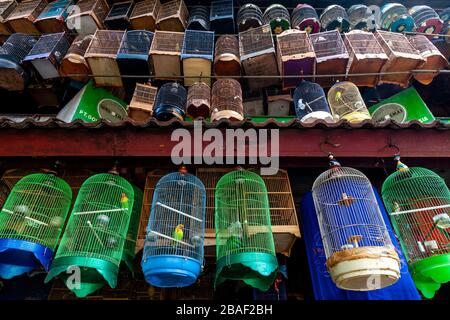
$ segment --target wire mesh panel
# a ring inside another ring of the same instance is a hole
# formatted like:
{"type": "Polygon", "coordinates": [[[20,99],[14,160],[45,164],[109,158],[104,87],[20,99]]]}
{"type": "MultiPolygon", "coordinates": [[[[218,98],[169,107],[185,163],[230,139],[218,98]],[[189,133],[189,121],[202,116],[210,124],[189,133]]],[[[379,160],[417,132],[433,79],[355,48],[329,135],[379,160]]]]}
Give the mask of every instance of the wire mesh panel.
{"type": "Polygon", "coordinates": [[[414,27],[414,20],[408,12],[406,7],[399,3],[389,3],[382,6],[381,10],[380,25],[381,29],[394,32],[409,32],[413,31],[414,27]]]}
{"type": "Polygon", "coordinates": [[[65,282],[68,288],[79,297],[83,297],[101,288],[107,282],[112,289],[116,286],[119,267],[123,254],[126,237],[134,204],[134,190],[130,183],[115,174],[98,174],[91,177],[84,182],[80,189],[50,271],[47,277],[46,282],[57,276],[61,277],[65,282]],[[80,279],[76,287],[67,279],[74,271],[74,267],[78,267],[80,279]]]}
{"type": "Polygon", "coordinates": [[[23,68],[22,64],[23,60],[28,54],[38,40],[37,36],[20,33],[15,33],[10,36],[7,39],[0,49],[0,87],[10,91],[22,91],[27,87],[30,77],[29,71],[27,68],[23,68]]]}
{"type": "Polygon", "coordinates": [[[228,279],[243,281],[247,284],[262,291],[267,291],[275,279],[278,268],[271,225],[269,203],[265,184],[261,177],[252,172],[240,170],[225,174],[216,184],[215,199],[216,258],[217,266],[215,283],[216,287],[228,279]]]}
{"type": "Polygon", "coordinates": [[[346,47],[340,34],[337,30],[325,32],[309,35],[316,57],[316,74],[315,81],[324,87],[330,87],[337,81],[341,81],[345,79],[349,57],[346,47]]]}
{"type": "Polygon", "coordinates": [[[321,174],[315,181],[312,188],[312,193],[326,257],[326,264],[333,281],[339,288],[347,290],[364,291],[379,289],[393,284],[399,279],[400,275],[399,265],[400,261],[390,238],[370,182],[361,172],[355,169],[341,166],[336,161],[332,160],[330,169],[321,174]]]}
{"type": "Polygon", "coordinates": [[[243,114],[242,91],[240,83],[236,80],[227,78],[223,78],[217,80],[212,87],[212,104],[211,121],[217,121],[221,119],[224,119],[240,121],[243,120],[243,114]]]}
{"type": "Polygon", "coordinates": [[[195,82],[188,90],[187,101],[186,106],[187,114],[194,119],[200,117],[206,118],[210,116],[211,102],[211,89],[209,85],[203,82],[195,82]]]}
{"type": "Polygon", "coordinates": [[[132,184],[134,195],[134,202],[132,207],[130,223],[129,224],[128,230],[126,235],[124,247],[123,251],[122,260],[134,274],[133,258],[134,259],[136,251],[136,245],[138,234],[140,222],[142,208],[143,194],[142,190],[132,184]]]}
{"type": "Polygon", "coordinates": [[[203,245],[205,222],[205,188],[202,182],[193,175],[181,171],[166,175],[159,180],[155,189],[145,243],[142,261],[142,267],[146,280],[151,284],[158,287],[182,287],[191,285],[196,281],[201,271],[204,253],[203,245]]]}
{"type": "Polygon", "coordinates": [[[221,35],[217,40],[215,45],[214,66],[214,74],[218,76],[222,76],[239,77],[241,73],[241,65],[239,49],[239,43],[238,38],[234,35],[221,35]]]}
{"type": "Polygon", "coordinates": [[[152,64],[154,68],[155,76],[158,79],[169,79],[178,80],[177,77],[181,76],[181,62],[180,58],[184,39],[184,33],[180,32],[167,32],[158,30],[155,32],[150,51],[150,55],[152,60],[152,64]]]}
{"type": "Polygon", "coordinates": [[[66,220],[67,215],[70,208],[72,197],[72,191],[66,182],[52,174],[40,174],[36,173],[24,177],[17,182],[12,189],[0,213],[0,276],[6,280],[41,267],[48,271],[53,255],[66,220]]]}
{"type": "Polygon", "coordinates": [[[66,24],[66,19],[68,15],[72,5],[74,4],[74,0],[58,0],[48,4],[45,8],[36,19],[35,24],[39,30],[43,33],[56,33],[61,32],[68,31],[66,24]]]}
{"type": "Polygon", "coordinates": [[[123,2],[118,2],[113,4],[107,16],[105,17],[104,22],[108,29],[115,30],[125,30],[129,28],[130,24],[130,18],[132,11],[134,3],[133,1],[125,1],[123,2]]]}
{"type": "Polygon", "coordinates": [[[181,56],[183,67],[183,75],[185,76],[184,83],[185,86],[190,86],[196,82],[202,81],[209,85],[211,84],[211,78],[210,80],[212,64],[214,56],[214,32],[206,31],[186,30],[184,37],[183,46],[181,56]]]}
{"type": "Polygon", "coordinates": [[[336,120],[346,120],[352,123],[356,123],[372,119],[357,86],[349,81],[336,83],[328,92],[328,102],[333,115],[336,120]]]}
{"type": "Polygon", "coordinates": [[[443,22],[443,26],[442,33],[443,34],[447,36],[444,40],[448,43],[450,43],[450,7],[448,7],[440,12],[440,17],[443,22]]]}
{"type": "Polygon", "coordinates": [[[234,11],[233,0],[219,0],[211,2],[210,15],[210,29],[218,34],[234,34],[235,30],[234,11]]]}
{"type": "MultiPolygon", "coordinates": [[[[416,32],[430,34],[439,34],[442,30],[443,26],[443,22],[440,18],[436,11],[428,6],[424,5],[419,5],[413,7],[409,9],[409,13],[412,17],[414,21],[415,29],[416,32]]],[[[430,39],[434,37],[429,35],[430,39]]]]}
{"type": "Polygon", "coordinates": [[[271,6],[267,7],[265,11],[264,10],[263,20],[265,24],[270,24],[273,34],[280,34],[284,31],[290,29],[290,16],[289,12],[283,5],[279,4],[272,4],[271,6]]]}
{"type": "Polygon", "coordinates": [[[313,75],[315,71],[315,54],[307,32],[293,29],[284,32],[277,36],[277,51],[278,67],[282,76],[298,76],[298,78],[283,78],[282,83],[283,89],[294,88],[302,79],[302,75],[313,75]]]}
{"type": "Polygon", "coordinates": [[[295,110],[297,117],[304,123],[311,123],[319,119],[329,122],[334,122],[327,100],[325,93],[321,86],[315,83],[307,81],[302,81],[296,88],[293,95],[295,110]]]}
{"type": "Polygon", "coordinates": [[[194,30],[208,31],[210,29],[209,12],[210,14],[208,7],[204,6],[195,6],[191,8],[189,15],[189,19],[187,23],[187,29],[194,30]]]}
{"type": "Polygon", "coordinates": [[[9,35],[13,32],[12,31],[11,29],[6,22],[6,20],[11,13],[13,12],[17,5],[17,2],[14,0],[6,0],[0,2],[0,35],[9,35]]]}
{"type": "Polygon", "coordinates": [[[148,120],[152,115],[157,92],[157,88],[152,86],[149,84],[143,84],[137,83],[135,89],[133,96],[129,105],[128,112],[129,117],[135,121],[144,122],[148,120]]]}
{"type": "Polygon", "coordinates": [[[104,20],[109,12],[109,6],[105,0],[80,0],[77,4],[72,10],[66,20],[67,27],[71,30],[76,30],[77,33],[82,34],[94,34],[97,29],[105,29],[104,20]]]}
{"type": "Polygon", "coordinates": [[[351,29],[356,29],[365,31],[374,30],[376,29],[376,23],[371,11],[366,5],[361,4],[357,4],[350,7],[347,12],[349,19],[351,29]]]}
{"type": "Polygon", "coordinates": [[[256,4],[248,3],[239,8],[237,15],[237,19],[238,31],[241,32],[248,30],[248,29],[260,27],[263,23],[263,14],[261,10],[256,4]]]}
{"type": "Polygon", "coordinates": [[[292,13],[291,20],[291,26],[302,31],[306,31],[309,34],[317,33],[321,30],[320,20],[318,15],[315,9],[311,6],[307,4],[298,4],[294,9],[292,13]]]}
{"type": "Polygon", "coordinates": [[[158,13],[157,25],[159,30],[181,32],[183,32],[186,28],[189,17],[189,13],[187,8],[183,0],[171,0],[173,1],[166,2],[162,4],[158,13]]]}
{"type": "Polygon", "coordinates": [[[156,27],[156,22],[161,4],[159,0],[145,0],[136,3],[132,12],[130,18],[131,27],[136,30],[144,30],[155,31],[156,27]]]}
{"type": "Polygon", "coordinates": [[[84,56],[93,38],[93,35],[78,35],[72,43],[63,59],[61,61],[59,68],[59,74],[63,77],[68,77],[76,81],[86,81],[91,73],[90,68],[84,56]]]}
{"type": "Polygon", "coordinates": [[[6,21],[11,29],[15,32],[20,32],[28,34],[40,34],[40,32],[34,24],[34,23],[37,18],[47,5],[47,0],[31,0],[29,1],[24,1],[18,4],[12,13],[7,17],[6,21]]]}
{"type": "Polygon", "coordinates": [[[182,121],[184,119],[186,106],[187,94],[186,89],[181,85],[177,83],[173,82],[171,83],[167,83],[161,86],[157,94],[156,98],[155,107],[153,111],[153,116],[157,119],[162,121],[166,121],[171,119],[176,118],[182,121]]]}
{"type": "Polygon", "coordinates": [[[350,22],[346,10],[342,6],[338,5],[330,5],[324,10],[320,16],[320,19],[322,30],[326,31],[335,30],[337,29],[340,32],[345,32],[349,31],[350,26],[350,22]]]}
{"type": "Polygon", "coordinates": [[[348,33],[345,33],[344,40],[349,56],[349,61],[347,70],[348,80],[359,86],[364,86],[373,87],[377,85],[380,78],[379,74],[385,64],[389,59],[384,50],[373,33],[359,30],[354,30],[348,33]],[[361,74],[359,75],[352,75],[354,74],[361,74]]]}
{"type": "Polygon", "coordinates": [[[450,192],[443,179],[431,170],[419,167],[409,168],[401,162],[398,156],[397,161],[397,171],[389,176],[383,184],[382,191],[382,197],[400,242],[416,285],[425,297],[432,298],[441,285],[450,281],[450,217],[448,213],[450,205],[450,192]]]}
{"type": "Polygon", "coordinates": [[[383,67],[381,71],[383,73],[380,78],[380,83],[388,83],[398,85],[403,87],[407,87],[412,76],[411,71],[416,69],[426,61],[421,57],[416,49],[412,45],[406,36],[402,34],[384,31],[378,31],[374,34],[377,40],[387,55],[389,59],[383,67]]]}

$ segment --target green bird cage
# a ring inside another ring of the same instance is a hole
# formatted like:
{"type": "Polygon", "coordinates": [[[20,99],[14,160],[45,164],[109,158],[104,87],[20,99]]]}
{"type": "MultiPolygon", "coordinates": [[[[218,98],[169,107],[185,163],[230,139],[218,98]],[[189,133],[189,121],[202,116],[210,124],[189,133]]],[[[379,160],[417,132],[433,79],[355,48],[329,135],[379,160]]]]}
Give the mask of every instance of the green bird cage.
{"type": "Polygon", "coordinates": [[[419,167],[413,167],[409,168],[400,161],[397,156],[397,171],[389,176],[383,184],[382,189],[382,197],[400,242],[416,286],[426,298],[432,298],[441,285],[450,281],[450,192],[443,179],[431,170],[419,167]]]}
{"type": "Polygon", "coordinates": [[[266,291],[270,288],[276,277],[278,268],[270,218],[268,195],[265,183],[259,175],[250,171],[238,170],[226,174],[219,180],[216,186],[215,201],[216,254],[217,266],[215,283],[216,287],[227,279],[234,280],[242,280],[247,284],[262,291],[266,291]]]}
{"type": "Polygon", "coordinates": [[[72,197],[72,190],[66,182],[53,174],[36,173],[25,176],[14,185],[0,213],[0,278],[9,279],[27,272],[42,268],[48,271],[71,205],[72,197]]]}
{"type": "Polygon", "coordinates": [[[80,189],[60,244],[48,275],[45,281],[47,282],[59,275],[64,281],[67,287],[78,297],[84,297],[103,287],[106,282],[112,288],[116,287],[119,268],[123,255],[127,235],[134,205],[134,191],[132,185],[123,178],[115,174],[105,173],[95,175],[87,179],[83,184],[80,189]]]}

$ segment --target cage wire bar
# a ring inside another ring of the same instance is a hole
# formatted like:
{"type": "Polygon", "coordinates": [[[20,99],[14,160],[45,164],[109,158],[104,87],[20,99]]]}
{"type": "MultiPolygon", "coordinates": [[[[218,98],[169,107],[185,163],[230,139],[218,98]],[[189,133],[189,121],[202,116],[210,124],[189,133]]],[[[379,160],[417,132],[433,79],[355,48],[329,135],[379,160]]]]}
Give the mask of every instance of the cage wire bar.
{"type": "Polygon", "coordinates": [[[78,297],[84,297],[103,287],[106,281],[112,289],[116,286],[119,267],[123,254],[126,236],[129,227],[132,209],[134,205],[134,191],[132,185],[125,179],[115,174],[105,173],[92,176],[84,182],[80,189],[50,271],[45,280],[47,282],[57,276],[61,277],[72,292],[78,297]],[[66,282],[74,266],[80,268],[80,281],[79,286],[71,286],[66,282]]]}

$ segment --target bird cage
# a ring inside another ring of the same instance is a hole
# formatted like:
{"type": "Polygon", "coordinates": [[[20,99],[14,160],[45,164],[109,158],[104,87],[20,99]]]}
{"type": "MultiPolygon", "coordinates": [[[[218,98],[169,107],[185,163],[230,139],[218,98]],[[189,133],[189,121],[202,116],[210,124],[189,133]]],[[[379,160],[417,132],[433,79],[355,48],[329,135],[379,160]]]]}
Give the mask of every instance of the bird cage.
{"type": "Polygon", "coordinates": [[[412,32],[414,28],[414,20],[408,12],[406,7],[399,3],[388,3],[381,7],[380,25],[381,29],[394,32],[412,32]]]}
{"type": "Polygon", "coordinates": [[[144,122],[148,120],[152,115],[157,92],[157,88],[149,84],[143,84],[137,83],[133,96],[128,108],[128,113],[129,117],[135,121],[140,122],[144,122]]]}
{"type": "Polygon", "coordinates": [[[347,49],[341,36],[337,30],[311,34],[310,33],[309,37],[316,56],[315,81],[323,87],[330,87],[337,81],[341,81],[345,79],[345,76],[349,59],[347,49]]]}
{"type": "Polygon", "coordinates": [[[324,9],[324,10],[320,16],[320,20],[321,26],[324,31],[336,30],[336,29],[340,32],[345,32],[349,31],[350,25],[349,18],[346,11],[342,6],[338,5],[331,5],[324,9]]]}
{"type": "Polygon", "coordinates": [[[441,20],[443,21],[443,25],[442,34],[447,36],[443,39],[448,43],[450,43],[450,7],[441,11],[440,16],[441,20]]]}
{"type": "Polygon", "coordinates": [[[143,252],[142,267],[147,282],[156,287],[185,287],[195,283],[202,269],[204,254],[203,246],[205,227],[205,215],[206,193],[203,183],[196,177],[180,170],[180,172],[171,173],[162,177],[157,183],[153,197],[151,210],[143,252]]]}
{"type": "Polygon", "coordinates": [[[101,86],[122,87],[123,85],[117,60],[117,54],[123,39],[125,32],[123,31],[97,30],[85,54],[85,57],[93,74],[96,85],[101,86]]]}
{"type": "Polygon", "coordinates": [[[205,6],[195,6],[191,8],[187,25],[187,29],[194,30],[205,31],[209,31],[210,27],[209,14],[209,9],[205,6]]]}
{"type": "Polygon", "coordinates": [[[283,5],[279,4],[273,4],[266,8],[264,12],[263,18],[264,24],[268,24],[271,26],[273,34],[280,34],[284,31],[290,29],[290,16],[289,12],[283,5]]]}
{"type": "Polygon", "coordinates": [[[124,1],[122,2],[118,2],[113,4],[108,14],[104,19],[104,23],[108,29],[115,30],[125,30],[129,28],[130,24],[130,17],[132,12],[134,1],[124,1]]]}
{"type": "Polygon", "coordinates": [[[215,288],[227,279],[236,280],[242,280],[247,284],[262,291],[268,291],[275,279],[278,269],[271,224],[269,204],[266,185],[260,176],[250,171],[238,170],[225,174],[217,183],[215,193],[215,218],[216,240],[216,269],[215,288]]]}
{"type": "Polygon", "coordinates": [[[294,9],[292,13],[291,24],[292,28],[298,29],[302,31],[305,31],[309,34],[313,34],[319,32],[321,28],[320,21],[319,17],[315,9],[311,6],[307,4],[298,4],[294,9]]]}
{"type": "Polygon", "coordinates": [[[249,78],[247,79],[249,87],[253,90],[267,87],[279,84],[279,76],[275,48],[270,25],[264,25],[260,27],[252,29],[239,33],[239,39],[240,57],[245,73],[249,78]]]}
{"type": "Polygon", "coordinates": [[[159,0],[145,0],[136,3],[132,12],[130,18],[131,27],[136,30],[148,30],[154,32],[156,28],[156,23],[158,15],[159,10],[161,5],[159,0]]]}
{"type": "Polygon", "coordinates": [[[210,15],[210,26],[211,30],[218,34],[234,34],[235,30],[234,11],[233,0],[217,0],[211,2],[210,15]]]}
{"type": "Polygon", "coordinates": [[[435,34],[441,33],[443,26],[443,22],[440,18],[436,11],[428,6],[424,5],[419,5],[413,7],[409,9],[409,13],[412,17],[414,21],[415,29],[416,32],[430,34],[430,39],[432,39],[435,34]]]}
{"type": "Polygon", "coordinates": [[[181,32],[183,32],[186,28],[189,16],[188,10],[183,0],[173,0],[162,4],[158,13],[157,24],[159,30],[181,32]]]}
{"type": "Polygon", "coordinates": [[[250,3],[242,5],[238,11],[237,15],[237,19],[238,31],[241,32],[248,30],[248,29],[257,28],[263,25],[263,13],[257,5],[250,3]]]}
{"type": "Polygon", "coordinates": [[[214,32],[206,31],[186,30],[184,37],[183,46],[181,56],[183,66],[184,84],[186,86],[190,86],[196,82],[201,81],[209,85],[211,84],[211,70],[214,57],[214,32]]]}
{"type": "Polygon", "coordinates": [[[25,89],[29,83],[30,75],[28,69],[23,67],[23,60],[28,54],[38,40],[37,36],[20,33],[15,33],[10,36],[7,39],[0,49],[0,88],[1,88],[11,91],[21,91],[25,89]]]}
{"type": "Polygon", "coordinates": [[[341,166],[334,160],[330,160],[331,168],[320,175],[315,181],[312,188],[312,193],[326,258],[326,265],[334,283],[337,287],[345,290],[362,291],[376,290],[394,284],[400,277],[400,260],[390,238],[374,193],[371,183],[365,175],[356,169],[341,166]]]}
{"type": "Polygon", "coordinates": [[[138,234],[141,215],[142,207],[143,194],[142,190],[132,184],[134,195],[134,201],[131,213],[130,221],[127,233],[125,238],[125,242],[123,251],[122,260],[127,266],[132,273],[134,273],[133,261],[135,256],[136,250],[136,245],[138,234]]]}
{"type": "Polygon", "coordinates": [[[112,288],[116,287],[119,268],[124,251],[124,247],[134,204],[134,191],[132,185],[123,178],[115,174],[105,173],[92,176],[85,181],[80,189],[50,270],[45,280],[45,283],[58,276],[63,279],[68,288],[78,297],[84,297],[103,287],[106,281],[112,288]],[[76,285],[71,285],[70,275],[78,269],[79,281],[76,285]]]}
{"type": "Polygon", "coordinates": [[[385,31],[376,31],[375,36],[378,42],[382,47],[389,59],[383,67],[381,71],[380,83],[388,83],[398,85],[403,87],[407,87],[412,76],[411,71],[416,69],[424,63],[425,61],[418,52],[412,45],[406,36],[402,34],[385,31]]]}
{"type": "Polygon", "coordinates": [[[234,35],[221,35],[217,40],[215,46],[215,52],[213,69],[216,76],[220,76],[239,77],[241,73],[241,63],[239,49],[239,42],[238,38],[234,35]]]}
{"type": "Polygon", "coordinates": [[[350,28],[360,30],[367,31],[376,29],[376,23],[373,16],[371,10],[365,5],[361,4],[357,4],[350,7],[347,12],[349,18],[350,24],[350,28]]]}
{"type": "Polygon", "coordinates": [[[47,0],[31,0],[19,3],[14,10],[8,17],[6,21],[10,28],[14,32],[19,32],[29,34],[33,34],[37,35],[41,33],[37,28],[34,23],[38,17],[47,5],[47,0]]]}
{"type": "Polygon", "coordinates": [[[240,121],[244,119],[243,115],[242,89],[240,84],[237,80],[229,78],[221,78],[216,81],[212,86],[211,103],[212,104],[211,121],[217,121],[224,118],[229,120],[233,120],[240,121]]]}
{"type": "Polygon", "coordinates": [[[9,35],[13,32],[6,21],[9,16],[14,10],[17,6],[17,2],[14,0],[3,0],[1,1],[0,2],[0,35],[9,35]]]}
{"type": "Polygon", "coordinates": [[[157,119],[161,121],[166,121],[173,118],[183,121],[186,112],[185,111],[187,99],[187,93],[185,88],[181,85],[175,82],[165,84],[160,87],[158,92],[156,98],[155,106],[153,112],[153,116],[157,119]]]}
{"type": "Polygon", "coordinates": [[[426,298],[432,298],[441,285],[450,281],[450,220],[448,208],[450,207],[450,192],[444,180],[432,171],[425,168],[417,167],[409,168],[400,161],[398,156],[397,171],[389,176],[382,185],[382,198],[390,217],[408,264],[409,269],[418,288],[426,298]]]}
{"type": "Polygon", "coordinates": [[[325,93],[321,86],[315,83],[307,81],[302,81],[296,88],[293,95],[295,110],[298,119],[303,123],[314,123],[318,119],[328,122],[334,122],[327,100],[325,93]]]}
{"type": "Polygon", "coordinates": [[[264,98],[262,90],[250,91],[252,90],[246,90],[244,91],[243,92],[243,104],[244,116],[261,116],[265,115],[264,106],[264,98]]]}
{"type": "Polygon", "coordinates": [[[63,180],[52,174],[43,174],[38,173],[25,176],[14,185],[1,211],[0,220],[0,278],[7,279],[41,268],[48,271],[55,249],[57,245],[70,208],[72,197],[72,192],[69,185],[63,180]]]}
{"type": "Polygon", "coordinates": [[[200,117],[206,118],[210,116],[211,102],[211,89],[209,85],[203,82],[196,82],[188,89],[186,109],[188,115],[194,119],[200,117]]]}
{"type": "Polygon", "coordinates": [[[380,78],[380,73],[386,63],[388,62],[389,58],[373,33],[359,30],[354,30],[348,33],[345,33],[344,40],[349,56],[349,61],[347,69],[348,80],[359,86],[375,87],[378,83],[380,78]]]}
{"type": "Polygon", "coordinates": [[[125,34],[117,54],[117,62],[121,75],[123,76],[122,81],[126,89],[130,89],[133,90],[137,82],[147,82],[150,76],[153,72],[149,52],[152,42],[154,36],[154,32],[143,30],[128,30],[125,34]]]}
{"type": "Polygon", "coordinates": [[[336,120],[346,120],[352,123],[356,123],[372,119],[357,86],[350,82],[345,81],[337,83],[329,89],[327,99],[328,97],[328,102],[333,115],[336,120]]]}
{"type": "Polygon", "coordinates": [[[303,75],[313,75],[315,72],[315,54],[307,32],[294,29],[291,29],[277,35],[277,48],[278,68],[282,76],[288,76],[282,79],[282,85],[283,89],[294,88],[301,80],[303,75]],[[288,78],[293,76],[298,76],[295,78],[288,78]]]}
{"type": "Polygon", "coordinates": [[[155,78],[160,79],[170,79],[177,80],[177,78],[181,76],[181,65],[180,60],[184,37],[184,33],[180,32],[170,32],[157,30],[155,33],[150,50],[150,54],[154,70],[155,78]]]}
{"type": "Polygon", "coordinates": [[[24,61],[30,61],[33,66],[39,74],[43,80],[59,78],[59,74],[58,70],[61,61],[66,54],[71,44],[69,37],[65,32],[57,33],[42,35],[25,58],[24,61]]]}
{"type": "Polygon", "coordinates": [[[71,30],[75,30],[79,34],[94,34],[97,29],[105,29],[104,21],[109,11],[109,6],[105,0],[80,0],[72,10],[66,20],[67,27],[71,30]]]}
{"type": "Polygon", "coordinates": [[[45,8],[37,18],[35,24],[39,30],[43,33],[55,33],[69,31],[66,25],[66,19],[68,15],[72,5],[74,4],[73,0],[58,0],[48,4],[45,8]]]}
{"type": "Polygon", "coordinates": [[[275,88],[266,90],[267,104],[268,105],[267,110],[267,115],[270,117],[287,117],[290,113],[292,99],[291,95],[290,90],[281,90],[278,88],[275,88]]]}
{"type": "Polygon", "coordinates": [[[68,77],[76,81],[86,81],[91,74],[90,68],[84,56],[93,38],[93,35],[79,35],[75,38],[64,57],[61,61],[59,68],[59,74],[63,77],[68,77]]]}
{"type": "Polygon", "coordinates": [[[437,72],[415,73],[413,75],[416,80],[421,83],[425,85],[429,85],[435,77],[439,74],[439,70],[445,69],[449,65],[448,61],[442,54],[426,36],[422,35],[413,35],[408,38],[410,42],[414,49],[418,51],[420,55],[426,62],[420,66],[415,69],[418,70],[437,70],[437,72]]]}

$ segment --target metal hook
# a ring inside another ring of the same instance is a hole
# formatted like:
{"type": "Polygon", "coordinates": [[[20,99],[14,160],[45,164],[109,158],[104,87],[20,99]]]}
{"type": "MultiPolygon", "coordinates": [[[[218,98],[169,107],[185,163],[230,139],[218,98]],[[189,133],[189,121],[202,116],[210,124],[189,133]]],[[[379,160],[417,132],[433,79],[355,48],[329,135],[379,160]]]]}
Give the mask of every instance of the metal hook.
{"type": "Polygon", "coordinates": [[[383,151],[385,149],[389,148],[393,148],[397,151],[394,153],[394,157],[400,156],[400,149],[397,145],[392,142],[392,138],[393,137],[389,136],[387,145],[386,145],[378,151],[383,151]]]}
{"type": "Polygon", "coordinates": [[[332,144],[329,140],[329,136],[327,135],[324,141],[320,143],[320,147],[321,151],[327,155],[329,156],[327,157],[333,157],[333,156],[332,152],[324,150],[324,145],[329,145],[333,147],[333,148],[337,148],[341,146],[341,144],[333,143],[332,144]]]}

